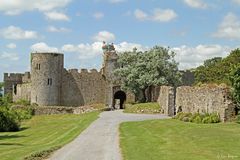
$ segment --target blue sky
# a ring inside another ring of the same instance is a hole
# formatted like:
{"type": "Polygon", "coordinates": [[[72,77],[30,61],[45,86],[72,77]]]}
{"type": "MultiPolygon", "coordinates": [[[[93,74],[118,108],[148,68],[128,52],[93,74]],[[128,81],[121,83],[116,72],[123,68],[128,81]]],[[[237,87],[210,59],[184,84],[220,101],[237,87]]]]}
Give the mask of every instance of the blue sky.
{"type": "Polygon", "coordinates": [[[29,58],[30,52],[59,52],[64,53],[65,59],[65,66],[67,69],[74,68],[95,68],[99,69],[101,67],[102,57],[101,45],[103,40],[114,43],[118,52],[129,50],[136,46],[139,50],[146,50],[155,45],[168,46],[177,53],[176,59],[180,64],[180,69],[185,69],[198,66],[206,59],[217,56],[226,56],[231,50],[240,46],[240,0],[134,0],[43,0],[39,1],[33,0],[0,0],[0,81],[2,80],[4,72],[24,72],[30,70],[29,58]]]}

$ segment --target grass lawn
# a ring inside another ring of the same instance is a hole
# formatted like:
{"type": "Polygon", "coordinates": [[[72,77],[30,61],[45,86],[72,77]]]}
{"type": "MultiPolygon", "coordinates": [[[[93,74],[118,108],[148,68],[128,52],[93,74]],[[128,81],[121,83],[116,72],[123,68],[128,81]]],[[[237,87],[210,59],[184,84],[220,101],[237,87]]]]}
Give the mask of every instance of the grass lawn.
{"type": "Polygon", "coordinates": [[[138,103],[140,104],[136,104],[130,105],[132,104],[126,104],[126,107],[124,111],[126,113],[142,113],[149,114],[160,113],[160,105],[157,103],[138,103]]]}
{"type": "Polygon", "coordinates": [[[90,125],[90,123],[97,119],[99,112],[94,112],[80,115],[50,115],[34,116],[31,120],[24,122],[22,126],[24,130],[17,132],[0,132],[0,160],[13,160],[22,159],[25,157],[37,152],[51,149],[54,147],[60,147],[74,139],[77,136],[86,128],[90,125]]]}
{"type": "Polygon", "coordinates": [[[240,124],[234,123],[203,124],[188,123],[177,120],[171,119],[166,120],[156,120],[137,122],[125,122],[120,125],[120,143],[122,150],[124,160],[226,160],[230,159],[239,160],[240,158],[240,124]]]}

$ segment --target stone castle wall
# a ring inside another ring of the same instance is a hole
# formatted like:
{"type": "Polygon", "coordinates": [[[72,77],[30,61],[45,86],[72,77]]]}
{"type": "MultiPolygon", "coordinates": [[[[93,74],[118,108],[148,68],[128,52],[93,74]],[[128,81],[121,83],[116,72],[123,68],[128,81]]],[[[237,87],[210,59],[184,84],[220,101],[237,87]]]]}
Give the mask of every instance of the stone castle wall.
{"type": "Polygon", "coordinates": [[[169,116],[174,116],[175,112],[175,94],[174,90],[175,91],[173,87],[167,86],[161,86],[160,89],[159,96],[157,101],[160,105],[161,109],[161,113],[162,113],[169,116]]]}
{"type": "Polygon", "coordinates": [[[229,120],[234,116],[235,112],[235,106],[232,101],[230,97],[230,93],[229,88],[219,86],[215,86],[195,87],[181,86],[183,87],[178,87],[176,93],[176,110],[178,110],[180,106],[183,112],[187,112],[196,113],[196,112],[203,113],[215,113],[213,112],[219,113],[222,120],[223,121],[229,120]]]}
{"type": "Polygon", "coordinates": [[[4,95],[8,95],[12,96],[13,91],[14,87],[16,90],[16,86],[17,84],[21,84],[23,83],[22,80],[23,74],[17,73],[13,73],[7,74],[9,73],[4,73],[4,95]]]}
{"type": "Polygon", "coordinates": [[[96,103],[105,103],[106,89],[106,85],[107,85],[105,80],[101,73],[94,69],[89,71],[85,70],[87,69],[82,69],[79,73],[77,69],[72,69],[68,71],[66,70],[63,71],[62,92],[62,105],[67,106],[78,106],[96,103]]]}
{"type": "Polygon", "coordinates": [[[222,86],[211,86],[195,87],[185,86],[177,87],[175,91],[173,87],[167,86],[162,86],[160,90],[158,101],[161,107],[163,113],[172,117],[175,113],[180,111],[188,113],[217,113],[219,114],[222,121],[226,121],[231,120],[231,118],[235,116],[235,106],[230,96],[230,93],[229,88],[222,86]]]}
{"type": "Polygon", "coordinates": [[[31,101],[31,83],[22,83],[24,84],[19,84],[15,87],[18,87],[16,88],[16,92],[14,93],[13,91],[13,95],[12,97],[14,102],[18,100],[23,99],[29,101],[31,101]]]}

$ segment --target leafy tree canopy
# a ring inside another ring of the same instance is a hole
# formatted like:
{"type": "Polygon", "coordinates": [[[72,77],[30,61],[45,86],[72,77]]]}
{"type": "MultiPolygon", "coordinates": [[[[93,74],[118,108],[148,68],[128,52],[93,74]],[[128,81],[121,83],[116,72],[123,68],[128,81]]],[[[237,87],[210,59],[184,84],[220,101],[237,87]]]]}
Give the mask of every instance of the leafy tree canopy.
{"type": "Polygon", "coordinates": [[[180,82],[180,74],[178,71],[178,63],[174,59],[175,53],[168,48],[160,47],[161,46],[156,46],[149,50],[150,51],[140,52],[134,50],[131,52],[126,52],[119,54],[118,65],[120,66],[113,72],[122,79],[123,87],[124,89],[132,91],[136,96],[143,95],[142,102],[146,101],[145,91],[148,87],[152,86],[163,85],[170,85],[177,86],[180,82]]]}
{"type": "Polygon", "coordinates": [[[236,49],[232,51],[231,52],[226,58],[217,57],[210,59],[206,60],[203,65],[196,68],[195,73],[195,82],[196,84],[201,83],[218,83],[216,84],[225,83],[231,86],[231,83],[229,79],[229,75],[233,66],[239,63],[240,63],[240,49],[236,49]]]}

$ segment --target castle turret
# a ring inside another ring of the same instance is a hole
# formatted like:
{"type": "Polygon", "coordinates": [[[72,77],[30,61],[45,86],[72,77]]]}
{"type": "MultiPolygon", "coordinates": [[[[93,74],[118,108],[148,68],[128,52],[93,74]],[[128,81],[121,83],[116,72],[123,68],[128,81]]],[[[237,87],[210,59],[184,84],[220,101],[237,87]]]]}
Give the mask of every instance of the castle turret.
{"type": "Polygon", "coordinates": [[[105,76],[107,81],[112,82],[114,81],[114,77],[113,72],[117,67],[117,62],[118,56],[116,52],[113,44],[105,44],[105,42],[103,42],[103,48],[102,46],[103,52],[103,56],[104,58],[102,70],[103,70],[103,75],[105,76]]]}
{"type": "Polygon", "coordinates": [[[45,106],[54,105],[61,105],[61,99],[62,85],[61,87],[62,82],[63,62],[63,54],[53,53],[31,53],[31,83],[32,81],[31,88],[31,103],[36,103],[40,105],[47,105],[45,106]]]}

